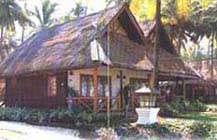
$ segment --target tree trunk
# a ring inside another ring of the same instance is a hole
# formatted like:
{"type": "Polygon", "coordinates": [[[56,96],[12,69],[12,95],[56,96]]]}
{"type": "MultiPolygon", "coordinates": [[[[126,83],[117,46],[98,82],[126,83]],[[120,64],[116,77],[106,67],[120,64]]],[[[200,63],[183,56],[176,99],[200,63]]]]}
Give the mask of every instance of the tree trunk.
{"type": "Polygon", "coordinates": [[[161,15],[160,17],[161,4],[161,0],[156,0],[157,4],[156,9],[156,18],[155,16],[156,20],[155,18],[156,22],[155,37],[154,54],[153,52],[154,56],[154,66],[153,70],[151,83],[150,87],[153,88],[157,88],[158,72],[158,52],[159,42],[160,44],[159,39],[159,27],[160,21],[161,15]]]}
{"type": "Polygon", "coordinates": [[[182,38],[181,40],[182,29],[179,29],[178,42],[178,55],[181,55],[181,44],[182,38]]]}
{"type": "MultiPolygon", "coordinates": [[[[21,42],[23,43],[25,36],[25,24],[23,24],[22,27],[22,31],[21,42]]],[[[27,0],[25,0],[24,7],[26,13],[27,11],[27,0]]]]}
{"type": "Polygon", "coordinates": [[[212,79],[214,75],[213,67],[213,63],[214,49],[214,33],[212,34],[212,38],[211,51],[211,62],[210,71],[211,69],[210,75],[211,80],[212,79]]]}
{"type": "Polygon", "coordinates": [[[4,26],[1,26],[1,33],[0,42],[2,44],[0,44],[2,48],[3,39],[4,31],[4,26]]]}
{"type": "Polygon", "coordinates": [[[4,58],[3,44],[4,28],[4,26],[1,26],[1,30],[0,43],[0,50],[1,60],[5,59],[4,58]]]}
{"type": "Polygon", "coordinates": [[[23,43],[25,35],[25,27],[23,25],[22,30],[21,43],[23,43]]]}

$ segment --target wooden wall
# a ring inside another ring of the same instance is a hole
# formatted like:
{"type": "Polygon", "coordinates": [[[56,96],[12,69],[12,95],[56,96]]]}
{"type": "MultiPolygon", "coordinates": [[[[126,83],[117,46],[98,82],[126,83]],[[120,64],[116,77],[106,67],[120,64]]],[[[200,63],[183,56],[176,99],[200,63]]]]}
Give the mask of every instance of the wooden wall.
{"type": "Polygon", "coordinates": [[[66,100],[65,100],[67,92],[67,88],[66,85],[68,84],[63,82],[67,81],[67,77],[63,77],[67,74],[61,74],[53,76],[56,78],[55,82],[57,83],[52,85],[57,86],[51,89],[55,89],[58,91],[51,93],[50,94],[48,89],[50,81],[49,83],[48,81],[50,80],[48,75],[41,75],[27,76],[12,78],[7,78],[6,81],[6,97],[5,101],[7,106],[29,107],[38,108],[55,108],[59,107],[66,106],[66,100]]]}
{"type": "Polygon", "coordinates": [[[5,92],[5,80],[1,79],[0,80],[0,102],[4,100],[5,92]]]}

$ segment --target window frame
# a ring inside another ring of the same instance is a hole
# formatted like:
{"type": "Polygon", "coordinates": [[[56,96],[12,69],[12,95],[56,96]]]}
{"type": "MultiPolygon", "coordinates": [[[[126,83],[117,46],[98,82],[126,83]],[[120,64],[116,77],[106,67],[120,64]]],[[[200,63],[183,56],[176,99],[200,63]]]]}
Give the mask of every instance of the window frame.
{"type": "MultiPolygon", "coordinates": [[[[93,81],[93,75],[89,74],[80,74],[80,96],[88,97],[93,97],[91,96],[90,95],[90,88],[91,90],[90,86],[91,88],[90,84],[91,85],[89,81],[90,81],[91,78],[93,81]],[[87,91],[85,92],[87,92],[86,96],[84,96],[84,94],[82,92],[82,81],[83,83],[82,79],[84,78],[87,79],[88,77],[87,91]]],[[[99,79],[101,78],[105,78],[105,80],[106,82],[104,83],[107,83],[107,76],[103,75],[98,75],[97,78],[97,82],[98,80],[97,85],[98,83],[97,87],[99,87],[99,79]]],[[[109,85],[110,97],[112,94],[112,83],[111,78],[112,80],[111,76],[109,76],[110,80],[108,81],[110,81],[109,85]]],[[[106,91],[105,93],[106,89],[105,88],[106,86],[105,85],[107,84],[103,84],[103,92],[104,90],[103,96],[99,96],[101,97],[105,97],[106,95],[105,96],[106,91]]],[[[98,97],[99,95],[99,88],[97,88],[98,92],[98,97]]],[[[94,89],[94,85],[93,83],[93,87],[94,89]]]]}
{"type": "MultiPolygon", "coordinates": [[[[99,75],[97,76],[98,86],[98,97],[99,95],[99,80],[100,78],[104,78],[106,82],[104,83],[107,83],[108,81],[108,76],[103,75],[99,75]]],[[[112,79],[110,75],[109,77],[109,88],[110,98],[112,94],[112,79]]],[[[103,96],[99,96],[101,97],[105,97],[106,95],[106,88],[105,90],[106,85],[105,87],[106,84],[104,84],[103,87],[104,88],[103,91],[104,91],[103,96]]]]}
{"type": "Polygon", "coordinates": [[[80,74],[80,96],[86,97],[93,97],[91,96],[90,95],[90,86],[91,88],[90,83],[91,82],[89,82],[91,78],[93,81],[93,75],[89,74],[80,74]],[[86,96],[82,93],[82,79],[85,78],[85,80],[89,79],[87,80],[89,81],[84,81],[88,83],[87,85],[86,96]]]}

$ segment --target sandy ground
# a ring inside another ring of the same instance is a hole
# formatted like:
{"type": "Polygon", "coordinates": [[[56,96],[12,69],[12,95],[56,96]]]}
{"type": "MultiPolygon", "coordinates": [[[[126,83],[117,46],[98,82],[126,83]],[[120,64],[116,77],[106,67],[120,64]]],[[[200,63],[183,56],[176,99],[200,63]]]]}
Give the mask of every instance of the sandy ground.
{"type": "Polygon", "coordinates": [[[60,128],[46,127],[35,126],[23,123],[11,122],[0,121],[0,140],[83,140],[77,136],[79,136],[79,132],[75,130],[67,129],[60,128]]]}

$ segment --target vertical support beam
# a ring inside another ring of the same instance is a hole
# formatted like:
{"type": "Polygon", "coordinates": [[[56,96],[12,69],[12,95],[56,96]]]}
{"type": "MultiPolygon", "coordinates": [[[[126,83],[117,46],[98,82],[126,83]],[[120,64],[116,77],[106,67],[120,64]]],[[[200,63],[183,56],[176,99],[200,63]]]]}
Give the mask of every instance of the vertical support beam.
{"type": "MultiPolygon", "coordinates": [[[[111,40],[110,35],[111,27],[115,27],[111,25],[110,24],[107,28],[107,57],[110,58],[110,46],[111,40]]],[[[108,94],[107,98],[108,96],[107,103],[107,126],[109,129],[110,125],[110,114],[111,110],[110,105],[110,89],[108,94]]],[[[107,67],[107,76],[108,84],[110,84],[110,77],[109,79],[110,75],[110,64],[108,64],[107,67]]]]}
{"type": "Polygon", "coordinates": [[[124,101],[123,92],[123,73],[121,70],[119,74],[120,78],[120,100],[122,110],[124,106],[124,102],[123,99],[124,101]]]}
{"type": "Polygon", "coordinates": [[[93,73],[93,77],[94,91],[94,103],[93,108],[94,112],[97,112],[98,110],[98,68],[94,68],[93,73]]]}
{"type": "Polygon", "coordinates": [[[184,78],[182,82],[183,84],[183,96],[185,100],[186,98],[186,82],[184,78]]]}
{"type": "Polygon", "coordinates": [[[152,79],[152,74],[148,74],[147,77],[148,85],[150,88],[152,83],[153,77],[152,79]]]}
{"type": "Polygon", "coordinates": [[[172,94],[174,95],[171,95],[173,101],[173,98],[176,98],[178,94],[179,90],[179,80],[177,79],[175,79],[175,84],[174,89],[172,94]]]}
{"type": "Polygon", "coordinates": [[[121,109],[121,96],[119,94],[118,101],[118,111],[122,110],[121,109]]]}
{"type": "Polygon", "coordinates": [[[208,93],[207,90],[208,90],[207,87],[207,83],[204,83],[203,87],[204,85],[204,92],[202,96],[203,96],[203,100],[204,98],[207,102],[207,98],[206,98],[208,93]]]}
{"type": "Polygon", "coordinates": [[[135,108],[135,93],[132,93],[132,110],[136,109],[135,108]]]}
{"type": "Polygon", "coordinates": [[[192,93],[191,100],[195,100],[195,92],[196,88],[194,84],[192,84],[192,93]]]}

